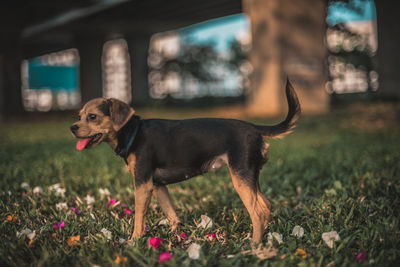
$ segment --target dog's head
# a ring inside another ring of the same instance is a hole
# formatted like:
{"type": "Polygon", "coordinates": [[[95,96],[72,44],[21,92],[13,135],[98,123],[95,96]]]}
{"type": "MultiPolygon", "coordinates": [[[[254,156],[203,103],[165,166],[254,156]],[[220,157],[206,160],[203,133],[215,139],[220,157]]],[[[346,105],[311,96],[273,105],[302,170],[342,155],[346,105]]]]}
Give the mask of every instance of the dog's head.
{"type": "Polygon", "coordinates": [[[103,141],[109,142],[116,139],[116,134],[129,120],[135,112],[129,105],[116,99],[96,98],[86,103],[79,113],[79,121],[73,124],[70,128],[71,131],[75,137],[80,139],[76,146],[78,150],[82,150],[85,148],[92,148],[94,147],[103,141]]]}

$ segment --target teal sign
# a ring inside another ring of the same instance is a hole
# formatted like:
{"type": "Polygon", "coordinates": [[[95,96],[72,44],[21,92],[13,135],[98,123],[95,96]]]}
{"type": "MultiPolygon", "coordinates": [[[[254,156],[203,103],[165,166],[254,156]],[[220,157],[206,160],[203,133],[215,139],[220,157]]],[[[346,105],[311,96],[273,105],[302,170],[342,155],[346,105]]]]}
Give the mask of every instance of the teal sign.
{"type": "Polygon", "coordinates": [[[29,89],[40,89],[61,90],[65,90],[74,91],[78,89],[78,65],[68,66],[56,66],[44,65],[40,62],[34,61],[28,62],[28,85],[29,89]]]}

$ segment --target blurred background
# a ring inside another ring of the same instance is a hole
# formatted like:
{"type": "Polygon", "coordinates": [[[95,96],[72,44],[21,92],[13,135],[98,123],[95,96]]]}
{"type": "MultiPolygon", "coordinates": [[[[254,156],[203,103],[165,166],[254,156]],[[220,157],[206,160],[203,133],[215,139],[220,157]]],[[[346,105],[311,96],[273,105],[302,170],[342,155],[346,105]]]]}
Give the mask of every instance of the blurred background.
{"type": "Polygon", "coordinates": [[[274,117],[285,112],[284,86],[286,77],[290,78],[297,91],[305,114],[325,114],[338,104],[363,101],[396,100],[400,98],[400,69],[397,65],[400,54],[399,23],[395,16],[397,4],[393,1],[353,0],[342,1],[314,0],[205,0],[201,1],[183,0],[170,1],[152,0],[145,1],[127,0],[20,0],[0,3],[0,116],[2,120],[46,112],[60,113],[78,109],[85,102],[96,97],[115,97],[133,105],[138,110],[154,109],[199,108],[201,113],[209,112],[216,116],[241,117],[274,117]]]}

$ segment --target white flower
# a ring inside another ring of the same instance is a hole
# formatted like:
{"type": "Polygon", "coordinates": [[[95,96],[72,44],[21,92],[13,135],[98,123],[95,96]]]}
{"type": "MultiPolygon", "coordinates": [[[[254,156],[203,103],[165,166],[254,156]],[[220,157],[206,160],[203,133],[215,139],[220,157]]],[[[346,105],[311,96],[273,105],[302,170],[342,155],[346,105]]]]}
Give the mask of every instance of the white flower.
{"type": "Polygon", "coordinates": [[[19,239],[20,238],[24,235],[28,235],[32,234],[32,231],[28,228],[23,229],[21,232],[19,232],[17,230],[16,235],[19,239]]]}
{"type": "Polygon", "coordinates": [[[268,233],[267,239],[268,237],[268,242],[271,243],[274,238],[279,244],[283,243],[282,234],[276,233],[278,232],[274,232],[272,233],[268,233]]]}
{"type": "Polygon", "coordinates": [[[293,228],[292,233],[291,235],[297,237],[301,237],[299,238],[303,237],[304,233],[304,229],[301,226],[297,225],[293,228]]]}
{"type": "Polygon", "coordinates": [[[108,230],[104,228],[101,229],[102,234],[106,237],[107,240],[111,240],[112,236],[112,235],[111,231],[108,230]]]}
{"type": "Polygon", "coordinates": [[[86,200],[87,204],[90,205],[94,203],[95,202],[95,198],[89,195],[87,195],[86,200]]]}
{"type": "Polygon", "coordinates": [[[42,187],[38,186],[36,186],[35,188],[34,186],[33,193],[35,194],[39,194],[43,193],[43,191],[42,187]]]}
{"type": "Polygon", "coordinates": [[[28,239],[33,240],[34,239],[36,235],[36,231],[34,231],[28,234],[27,235],[28,239]]]}
{"type": "Polygon", "coordinates": [[[169,223],[168,219],[165,218],[161,220],[158,224],[159,225],[168,225],[169,223]]]}
{"type": "Polygon", "coordinates": [[[103,189],[104,188],[99,188],[99,192],[102,197],[105,196],[110,196],[110,193],[108,189],[107,188],[103,189]]]}
{"type": "Polygon", "coordinates": [[[188,247],[188,249],[187,250],[189,258],[192,259],[196,260],[199,259],[200,255],[201,247],[199,244],[193,243],[188,247]]]}
{"type": "Polygon", "coordinates": [[[201,221],[199,225],[197,226],[200,228],[206,228],[204,229],[212,228],[213,226],[213,224],[212,219],[205,215],[201,215],[201,221]]]}
{"type": "Polygon", "coordinates": [[[94,220],[96,220],[95,215],[92,213],[90,213],[91,218],[94,220]]]}
{"type": "Polygon", "coordinates": [[[126,239],[122,238],[120,238],[119,241],[120,244],[122,244],[126,242],[126,239]]]}
{"type": "Polygon", "coordinates": [[[333,246],[333,242],[336,241],[340,241],[340,237],[336,231],[332,231],[330,232],[325,232],[322,234],[322,238],[327,245],[328,247],[332,248],[333,246]]]}
{"type": "Polygon", "coordinates": [[[29,185],[27,182],[23,182],[22,184],[21,182],[21,186],[20,184],[21,188],[22,188],[26,190],[28,190],[30,186],[29,185]]]}
{"type": "Polygon", "coordinates": [[[58,203],[56,205],[56,209],[59,210],[67,210],[68,208],[68,207],[67,203],[63,202],[58,203]]]}
{"type": "Polygon", "coordinates": [[[56,189],[61,187],[61,184],[59,183],[55,184],[54,184],[48,187],[49,190],[52,191],[56,190],[56,189]]]}
{"type": "Polygon", "coordinates": [[[65,195],[66,189],[62,188],[57,188],[55,191],[55,195],[61,197],[65,197],[65,195]]]}
{"type": "Polygon", "coordinates": [[[55,191],[55,195],[57,196],[64,197],[65,195],[66,189],[62,188],[60,183],[59,183],[52,185],[47,188],[51,191],[55,191]]]}

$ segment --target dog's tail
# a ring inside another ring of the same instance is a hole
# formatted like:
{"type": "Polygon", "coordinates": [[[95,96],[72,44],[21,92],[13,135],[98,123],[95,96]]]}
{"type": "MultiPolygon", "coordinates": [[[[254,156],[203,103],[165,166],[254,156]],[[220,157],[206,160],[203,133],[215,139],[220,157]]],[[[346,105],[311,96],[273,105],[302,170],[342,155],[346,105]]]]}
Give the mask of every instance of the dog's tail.
{"type": "Polygon", "coordinates": [[[264,138],[282,138],[288,134],[292,132],[295,127],[295,124],[299,117],[301,112],[300,104],[297,96],[295,92],[293,87],[287,78],[286,89],[286,96],[288,104],[288,113],[284,121],[272,126],[267,126],[255,125],[256,129],[258,129],[264,138]]]}

